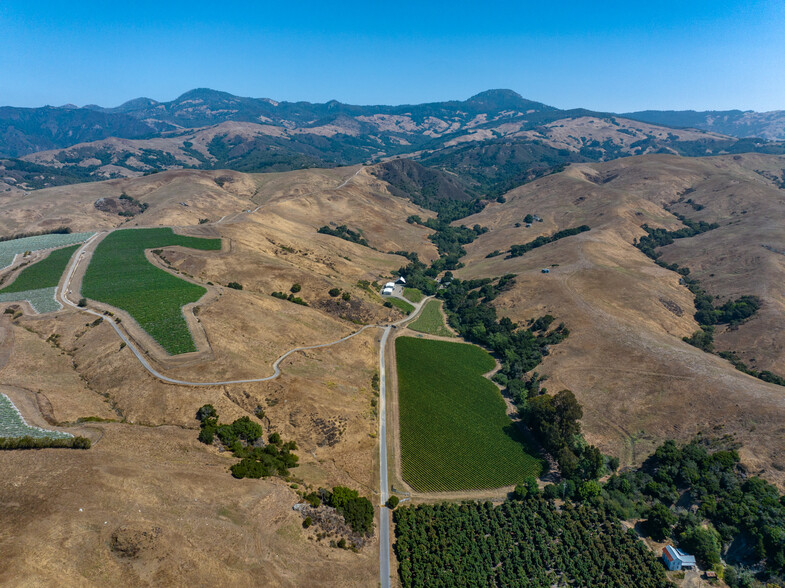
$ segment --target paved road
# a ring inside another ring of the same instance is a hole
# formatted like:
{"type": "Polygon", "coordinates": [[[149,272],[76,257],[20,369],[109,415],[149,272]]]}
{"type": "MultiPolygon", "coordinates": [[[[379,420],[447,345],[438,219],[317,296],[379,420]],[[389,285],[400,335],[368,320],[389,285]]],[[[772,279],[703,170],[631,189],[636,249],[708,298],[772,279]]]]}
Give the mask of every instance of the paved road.
{"type": "MultiPolygon", "coordinates": [[[[382,328],[383,332],[380,343],[380,357],[379,361],[380,377],[379,425],[380,453],[380,535],[380,580],[382,588],[391,588],[390,513],[384,504],[389,496],[388,466],[387,459],[386,384],[386,345],[392,329],[415,318],[432,296],[427,296],[414,305],[414,311],[399,321],[388,325],[367,325],[351,334],[332,342],[295,348],[288,351],[279,357],[273,364],[274,375],[260,378],[211,382],[195,382],[175,379],[164,375],[153,368],[144,356],[123,332],[114,321],[107,321],[145,369],[152,375],[162,381],[178,385],[199,387],[270,381],[281,375],[280,363],[292,354],[301,351],[331,346],[347,340],[370,328],[382,328]]],[[[105,232],[95,234],[82,245],[70,263],[62,288],[57,291],[64,304],[94,316],[104,318],[103,314],[85,307],[81,307],[68,298],[73,277],[89,246],[105,232]]]]}
{"type": "Polygon", "coordinates": [[[380,461],[380,500],[381,504],[380,511],[380,572],[381,588],[390,588],[390,514],[384,505],[388,498],[389,485],[388,481],[387,448],[386,405],[386,378],[385,355],[387,340],[392,328],[389,326],[384,329],[380,344],[380,398],[379,402],[380,410],[379,417],[380,461]]]}

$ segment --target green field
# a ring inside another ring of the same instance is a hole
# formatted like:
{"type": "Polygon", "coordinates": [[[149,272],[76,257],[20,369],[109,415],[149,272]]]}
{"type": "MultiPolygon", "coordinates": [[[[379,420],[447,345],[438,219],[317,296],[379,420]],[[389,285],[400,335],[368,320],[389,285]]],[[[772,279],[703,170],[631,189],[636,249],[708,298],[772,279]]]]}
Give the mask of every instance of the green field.
{"type": "Polygon", "coordinates": [[[403,289],[403,296],[410,301],[414,303],[418,303],[422,300],[424,296],[422,292],[415,288],[411,288],[407,287],[403,289]]]}
{"type": "Polygon", "coordinates": [[[46,258],[23,269],[11,284],[1,289],[0,293],[13,293],[29,291],[57,286],[71,258],[80,245],[78,244],[52,251],[46,258]]]}
{"type": "Polygon", "coordinates": [[[496,363],[487,352],[474,345],[403,337],[396,338],[402,468],[404,480],[418,491],[449,491],[494,488],[516,484],[529,475],[539,475],[543,465],[534,450],[528,447],[506,413],[504,401],[497,387],[481,375],[493,369],[496,363]]]}
{"type": "Polygon", "coordinates": [[[176,235],[170,228],[126,229],[112,232],[97,246],[83,281],[82,293],[85,297],[111,305],[126,311],[170,354],[180,354],[197,350],[182,313],[182,306],[199,300],[207,290],[201,286],[187,282],[149,263],[144,254],[145,250],[176,245],[202,250],[220,250],[221,239],[206,239],[176,235]]]}
{"type": "Polygon", "coordinates": [[[407,314],[411,313],[415,307],[410,304],[404,300],[399,298],[389,297],[385,299],[391,303],[391,304],[407,314]]]}
{"type": "Polygon", "coordinates": [[[436,300],[429,300],[421,311],[417,319],[407,326],[412,330],[439,336],[454,337],[454,335],[445,325],[443,316],[440,310],[441,301],[436,300]]]}

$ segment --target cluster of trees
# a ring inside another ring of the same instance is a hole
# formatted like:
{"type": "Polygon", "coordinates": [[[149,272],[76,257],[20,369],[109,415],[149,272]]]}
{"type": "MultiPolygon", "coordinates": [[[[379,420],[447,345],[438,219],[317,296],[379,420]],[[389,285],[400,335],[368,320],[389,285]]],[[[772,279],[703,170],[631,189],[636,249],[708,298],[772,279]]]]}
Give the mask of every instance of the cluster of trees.
{"type": "Polygon", "coordinates": [[[510,500],[495,508],[490,502],[457,504],[447,503],[397,508],[394,513],[396,539],[395,550],[400,563],[399,570],[402,587],[441,586],[517,586],[544,587],[573,585],[598,587],[633,586],[641,588],[670,586],[661,564],[631,530],[625,531],[617,518],[601,506],[594,508],[566,504],[561,510],[536,495],[527,495],[524,500],[510,500]]]}
{"type": "Polygon", "coordinates": [[[333,236],[352,242],[368,247],[369,247],[368,241],[364,238],[360,229],[356,231],[350,229],[345,225],[339,225],[334,229],[326,225],[319,228],[317,232],[333,236]]]}
{"type": "Polygon", "coordinates": [[[766,571],[761,579],[785,579],[785,499],[774,486],[760,478],[749,475],[739,464],[739,456],[729,439],[712,440],[700,437],[682,446],[668,440],[638,469],[612,476],[604,486],[602,494],[596,500],[620,516],[627,518],[645,517],[648,531],[657,539],[673,538],[686,551],[693,554],[705,565],[719,564],[722,550],[732,545],[748,545],[747,549],[736,549],[734,555],[742,560],[733,562],[751,566],[762,566],[766,571]]]}
{"type": "MultiPolygon", "coordinates": [[[[335,298],[341,296],[342,300],[347,301],[351,300],[351,295],[349,292],[343,291],[339,288],[333,288],[328,291],[329,296],[335,298]]],[[[368,284],[370,282],[365,282],[368,284]]]]}
{"type": "Polygon", "coordinates": [[[137,214],[141,214],[148,209],[149,205],[148,203],[143,203],[132,197],[124,193],[119,196],[119,199],[127,202],[134,206],[136,210],[119,211],[118,215],[126,217],[132,217],[137,214]]]}
{"type": "Polygon", "coordinates": [[[558,231],[549,237],[544,236],[540,236],[533,240],[525,244],[511,246],[507,259],[521,256],[534,249],[559,240],[574,235],[591,230],[588,225],[582,225],[558,231]]]}
{"type": "MultiPolygon", "coordinates": [[[[448,258],[446,265],[456,266],[460,258],[467,254],[463,246],[467,245],[483,234],[488,232],[488,228],[476,224],[470,228],[466,226],[453,227],[450,222],[440,217],[428,219],[424,221],[418,215],[414,214],[405,220],[409,223],[421,225],[435,231],[427,237],[436,246],[440,256],[448,258]]],[[[445,267],[445,269],[457,269],[454,267],[445,267]]]]}
{"type": "MultiPolygon", "coordinates": [[[[213,405],[205,404],[197,412],[196,417],[200,422],[199,442],[212,445],[216,439],[240,461],[230,468],[232,475],[236,478],[260,478],[277,474],[284,477],[289,475],[289,469],[298,466],[298,457],[291,452],[298,448],[294,441],[284,443],[278,433],[272,433],[268,438],[268,443],[264,444],[261,440],[263,433],[261,425],[250,420],[249,416],[244,416],[228,424],[220,424],[218,415],[213,405]]],[[[257,411],[257,415],[263,415],[263,411],[257,411]]]]}
{"type": "Polygon", "coordinates": [[[54,229],[29,232],[23,232],[8,236],[0,236],[0,242],[2,242],[24,238],[40,236],[50,234],[70,234],[72,231],[70,227],[66,226],[61,226],[54,229]]]}
{"type": "Polygon", "coordinates": [[[301,298],[294,295],[300,292],[302,288],[299,283],[294,283],[290,288],[290,293],[288,294],[281,292],[272,292],[270,295],[279,299],[286,300],[293,303],[304,306],[310,306],[301,298]]]}
{"type": "Polygon", "coordinates": [[[478,344],[494,352],[502,364],[498,381],[503,385],[508,385],[509,380],[517,380],[538,365],[548,352],[548,347],[563,341],[570,333],[564,324],[560,324],[550,332],[537,332],[531,328],[523,328],[506,317],[499,319],[495,308],[489,303],[514,284],[514,274],[508,274],[499,278],[462,281],[454,278],[449,287],[438,292],[438,297],[444,300],[444,308],[447,313],[450,325],[465,339],[478,344]]]}
{"type": "Polygon", "coordinates": [[[647,224],[642,225],[642,229],[646,231],[647,235],[640,238],[636,245],[642,252],[652,259],[657,260],[661,255],[656,248],[672,244],[676,238],[677,239],[693,237],[719,227],[718,223],[708,223],[704,221],[693,221],[682,215],[674,214],[686,227],[674,231],[670,231],[661,228],[655,229],[650,228],[647,224]]]}
{"type": "Polygon", "coordinates": [[[518,408],[526,424],[546,450],[558,463],[562,477],[571,480],[579,493],[591,494],[595,488],[598,492],[600,487],[588,484],[605,473],[609,464],[611,469],[618,467],[618,460],[612,460],[608,465],[606,458],[598,448],[587,444],[582,436],[579,421],[583,415],[582,409],[571,390],[563,390],[553,395],[542,393],[529,396],[524,400],[518,396],[518,408]]]}
{"type": "Polygon", "coordinates": [[[67,438],[34,437],[26,436],[24,437],[8,438],[0,437],[0,450],[29,449],[58,448],[88,449],[92,446],[89,438],[78,436],[67,438]]]}
{"type": "Polygon", "coordinates": [[[331,492],[324,489],[321,490],[323,501],[330,506],[334,507],[337,511],[343,515],[345,521],[352,529],[356,533],[368,536],[372,535],[373,527],[374,509],[372,504],[368,498],[359,496],[359,492],[346,487],[338,486],[333,488],[331,492]]]}
{"type": "Polygon", "coordinates": [[[358,491],[342,486],[335,486],[331,491],[324,488],[319,488],[318,492],[311,492],[303,497],[313,508],[317,508],[323,503],[334,508],[343,515],[345,522],[351,527],[353,532],[367,536],[371,535],[373,529],[374,507],[368,498],[359,496],[358,491]]]}

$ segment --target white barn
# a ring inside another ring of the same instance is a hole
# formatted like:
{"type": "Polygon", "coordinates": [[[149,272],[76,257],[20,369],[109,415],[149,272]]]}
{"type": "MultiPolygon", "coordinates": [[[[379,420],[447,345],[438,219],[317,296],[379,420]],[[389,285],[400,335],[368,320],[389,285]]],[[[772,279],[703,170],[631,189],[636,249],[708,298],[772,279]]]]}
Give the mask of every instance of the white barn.
{"type": "Polygon", "coordinates": [[[663,560],[666,566],[669,570],[674,571],[685,569],[694,569],[696,566],[696,561],[694,556],[686,554],[674,546],[668,545],[663,549],[663,560]]]}

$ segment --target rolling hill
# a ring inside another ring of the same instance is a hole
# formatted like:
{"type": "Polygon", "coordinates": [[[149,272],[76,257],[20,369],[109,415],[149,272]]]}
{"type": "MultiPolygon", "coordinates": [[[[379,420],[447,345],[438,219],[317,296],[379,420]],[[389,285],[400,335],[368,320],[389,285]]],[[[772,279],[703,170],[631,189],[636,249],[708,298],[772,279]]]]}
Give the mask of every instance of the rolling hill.
{"type": "Polygon", "coordinates": [[[563,110],[526,99],[509,90],[488,90],[466,100],[402,106],[355,106],[333,101],[322,104],[278,102],[268,99],[244,98],[200,88],[164,104],[142,97],[115,108],[88,107],[80,108],[6,109],[0,112],[0,160],[0,192],[11,187],[33,189],[76,182],[136,176],[172,169],[232,169],[249,173],[372,163],[405,156],[461,176],[474,190],[495,197],[524,182],[556,170],[569,163],[612,160],[621,157],[659,152],[693,156],[747,152],[783,153],[784,145],[762,139],[740,139],[714,132],[665,126],[583,109],[563,110]]]}

